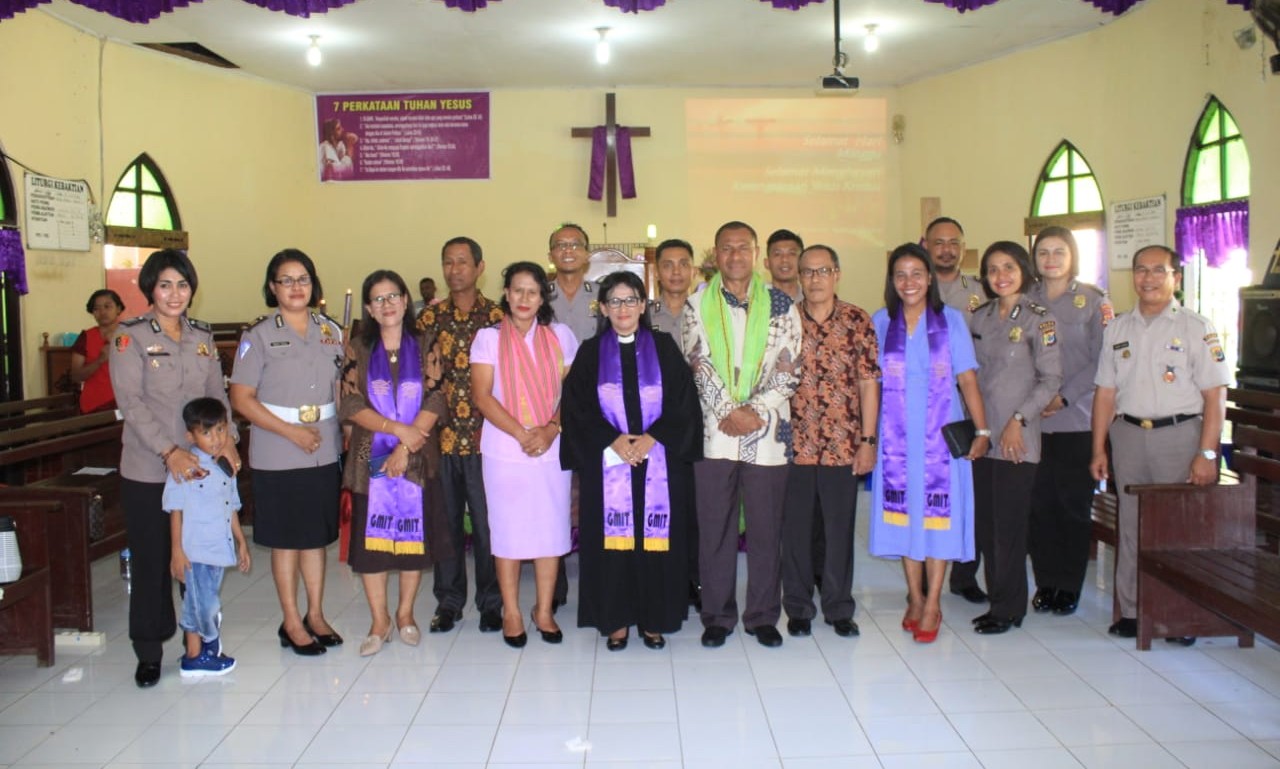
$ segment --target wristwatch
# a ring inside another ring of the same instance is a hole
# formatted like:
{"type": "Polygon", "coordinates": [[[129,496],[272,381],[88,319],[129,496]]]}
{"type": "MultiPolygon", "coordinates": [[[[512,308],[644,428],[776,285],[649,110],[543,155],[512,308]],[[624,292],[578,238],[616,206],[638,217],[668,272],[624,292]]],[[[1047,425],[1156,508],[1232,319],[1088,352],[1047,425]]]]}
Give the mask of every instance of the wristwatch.
{"type": "Polygon", "coordinates": [[[1218,458],[1218,454],[1215,450],[1211,449],[1205,449],[1200,451],[1200,455],[1204,458],[1210,461],[1216,461],[1218,458]]]}
{"type": "Polygon", "coordinates": [[[991,434],[991,430],[986,428],[975,430],[975,437],[986,437],[990,438],[991,434]]]}
{"type": "Polygon", "coordinates": [[[1020,411],[1016,411],[1012,416],[1021,426],[1026,427],[1027,425],[1027,421],[1024,415],[1020,411]]]}
{"type": "Polygon", "coordinates": [[[877,443],[877,436],[873,435],[863,435],[861,438],[861,443],[870,445],[871,446],[875,446],[877,443]]]}

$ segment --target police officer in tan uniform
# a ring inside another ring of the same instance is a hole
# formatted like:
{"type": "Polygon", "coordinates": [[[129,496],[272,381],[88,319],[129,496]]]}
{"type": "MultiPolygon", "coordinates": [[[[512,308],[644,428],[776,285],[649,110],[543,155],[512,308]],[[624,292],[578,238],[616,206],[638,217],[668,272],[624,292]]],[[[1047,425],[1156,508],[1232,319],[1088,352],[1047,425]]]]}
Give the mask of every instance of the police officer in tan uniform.
{"type": "MultiPolygon", "coordinates": [[[[659,244],[656,250],[657,279],[659,286],[659,298],[649,301],[649,316],[653,330],[661,331],[671,335],[678,345],[682,344],[682,328],[683,310],[689,296],[695,270],[692,246],[686,241],[678,239],[668,239],[659,244]]],[[[690,552],[696,552],[696,548],[690,548],[690,552]]]]}
{"type": "Polygon", "coordinates": [[[250,454],[255,508],[254,543],[272,549],[272,570],[283,617],[277,638],[299,655],[314,656],[344,641],[323,616],[323,599],[326,547],[338,537],[338,505],[341,483],[338,460],[341,449],[341,434],[336,407],[337,382],[344,357],[343,331],[338,323],[316,310],[324,293],[311,257],[298,249],[284,249],[273,256],[267,266],[262,290],[267,306],[275,310],[250,326],[241,337],[230,387],[230,397],[237,411],[252,423],[250,454]],[[305,616],[299,609],[297,598],[299,575],[308,598],[305,616]]]}
{"type": "Polygon", "coordinates": [[[1094,382],[1104,327],[1114,315],[1109,300],[1103,290],[1078,280],[1079,258],[1078,247],[1070,229],[1050,225],[1039,233],[1031,250],[1039,278],[1027,295],[1034,301],[1047,307],[1056,319],[1063,373],[1062,387],[1042,414],[1042,451],[1033,492],[1028,546],[1037,588],[1031,605],[1037,612],[1067,616],[1076,611],[1089,558],[1091,531],[1091,504],[1095,484],[1090,476],[1091,443],[1090,422],[1094,382]]]}
{"type": "Polygon", "coordinates": [[[1100,481],[1109,477],[1107,442],[1109,436],[1119,505],[1116,591],[1121,617],[1108,631],[1125,639],[1137,636],[1137,499],[1124,491],[1127,485],[1168,483],[1215,484],[1218,477],[1218,452],[1225,415],[1225,389],[1230,379],[1221,342],[1210,321],[1173,301],[1182,276],[1180,255],[1163,245],[1150,245],[1134,253],[1133,280],[1138,303],[1134,310],[1119,316],[1106,328],[1095,383],[1092,420],[1092,476],[1100,481]]]}
{"type": "Polygon", "coordinates": [[[553,232],[549,239],[549,257],[556,268],[556,278],[552,281],[551,305],[555,314],[555,320],[568,326],[580,343],[596,334],[599,314],[597,286],[585,278],[589,264],[589,238],[583,229],[575,224],[567,223],[553,232]]]}
{"type": "MultiPolygon", "coordinates": [[[[186,313],[198,285],[197,272],[185,253],[172,248],[151,253],[138,275],[139,287],[153,309],[141,316],[122,323],[113,344],[110,363],[112,385],[123,420],[121,464],[121,498],[132,561],[129,631],[138,663],[134,681],[141,689],[156,685],[160,676],[163,645],[176,631],[170,572],[171,545],[169,516],[162,509],[162,497],[166,474],[181,482],[204,476],[197,459],[189,450],[181,414],[184,404],[195,398],[208,395],[228,405],[212,331],[208,324],[189,318],[186,313]]],[[[235,472],[240,468],[235,429],[231,424],[232,440],[227,443],[223,456],[235,472]]]]}
{"type": "Polygon", "coordinates": [[[1059,391],[1062,381],[1062,365],[1056,320],[1046,307],[1031,301],[1023,292],[1031,287],[1033,272],[1027,250],[1017,243],[1005,241],[990,245],[982,258],[983,286],[994,299],[978,308],[969,319],[978,364],[978,383],[993,438],[988,454],[974,462],[975,530],[984,565],[987,588],[990,595],[990,611],[974,620],[976,633],[997,635],[1021,624],[1027,605],[1026,550],[1032,488],[1040,456],[1040,414],[1059,391]]]}
{"type": "MultiPolygon", "coordinates": [[[[960,263],[965,252],[964,232],[959,222],[949,217],[937,217],[927,226],[924,235],[924,244],[935,266],[936,283],[943,303],[968,315],[988,299],[979,280],[965,275],[960,270],[960,263]]],[[[984,603],[988,597],[976,581],[982,555],[980,547],[975,550],[976,558],[972,561],[953,563],[950,576],[950,592],[963,597],[971,603],[984,603]]]]}

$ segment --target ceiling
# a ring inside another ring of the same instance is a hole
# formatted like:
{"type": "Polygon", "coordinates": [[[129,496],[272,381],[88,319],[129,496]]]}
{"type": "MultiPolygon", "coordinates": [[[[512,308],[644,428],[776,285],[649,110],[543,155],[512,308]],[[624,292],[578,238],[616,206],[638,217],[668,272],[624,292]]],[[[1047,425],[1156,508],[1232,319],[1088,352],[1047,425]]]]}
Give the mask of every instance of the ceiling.
{"type": "MultiPolygon", "coordinates": [[[[447,8],[442,0],[366,0],[304,20],[237,0],[206,0],[161,16],[147,25],[134,25],[62,0],[55,0],[39,10],[99,35],[126,42],[198,42],[258,77],[315,92],[582,87],[807,87],[832,70],[833,3],[814,3],[799,11],[778,10],[759,0],[671,0],[655,11],[626,15],[598,0],[491,0],[487,8],[473,14],[447,8]],[[604,67],[594,61],[595,27],[611,26],[612,62],[604,67]],[[312,34],[318,34],[325,61],[317,68],[303,60],[312,34]]],[[[893,87],[1093,29],[1116,19],[1079,0],[1007,0],[964,14],[924,0],[844,0],[841,10],[847,74],[861,78],[863,88],[893,87]],[[862,51],[864,26],[878,23],[881,49],[873,55],[862,51]]],[[[1128,13],[1142,13],[1142,4],[1128,13]]]]}

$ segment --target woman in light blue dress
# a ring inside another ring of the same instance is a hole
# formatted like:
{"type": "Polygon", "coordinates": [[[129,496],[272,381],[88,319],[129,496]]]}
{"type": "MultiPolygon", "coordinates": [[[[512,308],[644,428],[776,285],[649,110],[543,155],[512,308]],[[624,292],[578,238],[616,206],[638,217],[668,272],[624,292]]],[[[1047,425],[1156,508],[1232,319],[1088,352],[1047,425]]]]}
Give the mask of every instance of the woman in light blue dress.
{"type": "Polygon", "coordinates": [[[971,460],[986,453],[990,435],[977,385],[975,352],[963,314],[942,304],[931,260],[924,248],[909,243],[896,248],[890,255],[885,286],[885,306],[872,317],[879,345],[882,386],[878,454],[873,483],[873,516],[870,529],[870,553],[878,557],[901,558],[909,591],[909,604],[901,626],[920,643],[935,641],[942,619],[940,600],[947,562],[974,559],[974,511],[971,460]],[[941,433],[942,426],[965,418],[962,401],[979,432],[964,458],[952,458],[941,433]],[[928,595],[921,587],[927,570],[928,595]]]}

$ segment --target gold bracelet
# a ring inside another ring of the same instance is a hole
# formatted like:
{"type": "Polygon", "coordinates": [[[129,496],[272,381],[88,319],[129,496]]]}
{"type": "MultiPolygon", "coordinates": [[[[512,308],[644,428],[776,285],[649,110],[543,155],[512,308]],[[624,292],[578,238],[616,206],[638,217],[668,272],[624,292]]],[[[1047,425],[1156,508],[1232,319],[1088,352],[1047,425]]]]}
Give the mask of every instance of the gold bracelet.
{"type": "Polygon", "coordinates": [[[386,429],[388,424],[388,419],[384,417],[383,423],[378,431],[382,433],[386,433],[386,429]]]}

